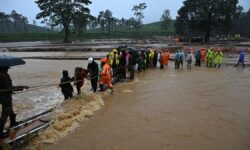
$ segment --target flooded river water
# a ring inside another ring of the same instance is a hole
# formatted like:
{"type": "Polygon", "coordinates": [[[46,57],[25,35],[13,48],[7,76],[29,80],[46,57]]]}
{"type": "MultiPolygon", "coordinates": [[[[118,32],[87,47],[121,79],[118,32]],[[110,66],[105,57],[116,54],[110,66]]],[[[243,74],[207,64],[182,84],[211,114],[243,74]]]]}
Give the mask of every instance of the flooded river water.
{"type": "MultiPolygon", "coordinates": [[[[208,68],[203,67],[199,68],[195,67],[190,71],[185,69],[177,70],[174,69],[174,64],[170,63],[170,67],[163,70],[157,69],[151,69],[136,75],[136,79],[132,82],[121,83],[115,84],[115,93],[104,98],[105,106],[90,119],[84,122],[77,128],[67,136],[55,144],[49,145],[38,145],[42,149],[67,149],[130,150],[136,150],[140,149],[149,150],[155,149],[156,150],[166,149],[171,150],[194,150],[198,149],[207,150],[227,150],[231,149],[248,150],[250,149],[250,82],[250,72],[249,68],[243,69],[230,66],[224,66],[220,69],[208,68]]],[[[13,99],[15,110],[18,115],[18,120],[34,115],[34,114],[54,107],[63,103],[63,97],[58,86],[61,76],[61,72],[65,69],[69,71],[70,76],[73,76],[74,68],[77,66],[86,68],[88,61],[80,60],[32,60],[26,60],[26,65],[13,67],[10,72],[14,85],[27,85],[31,87],[45,85],[55,85],[15,94],[13,99]]],[[[66,109],[79,110],[71,114],[89,114],[93,115],[93,111],[99,110],[100,106],[104,106],[102,99],[96,95],[90,95],[90,96],[79,98],[83,100],[90,99],[98,100],[95,104],[81,108],[77,107],[86,102],[76,101],[66,109]],[[88,112],[81,111],[89,108],[88,112]]],[[[64,123],[68,126],[72,123],[73,118],[70,122],[62,122],[60,126],[57,125],[52,128],[63,128],[64,123]]],[[[83,90],[88,93],[91,89],[87,81],[83,90]]],[[[36,55],[38,53],[18,53],[17,56],[36,55]]],[[[235,62],[237,56],[234,58],[225,58],[225,61],[235,62]]],[[[52,54],[62,56],[66,54],[59,52],[52,54]]],[[[58,118],[69,117],[65,113],[58,118]]],[[[78,55],[78,53],[71,53],[70,56],[78,55]]],[[[89,56],[94,55],[99,55],[96,53],[90,53],[89,56]]],[[[47,135],[50,135],[55,132],[48,132],[47,135]]],[[[80,118],[74,118],[75,121],[80,118]]],[[[42,53],[45,55],[51,54],[42,53]]]]}
{"type": "Polygon", "coordinates": [[[144,72],[136,75],[135,81],[126,83],[120,83],[115,86],[115,93],[105,98],[105,107],[97,113],[90,120],[83,122],[79,128],[57,143],[52,145],[40,145],[40,149],[60,149],[117,150],[159,150],[163,149],[172,150],[200,150],[198,149],[207,150],[250,150],[250,92],[250,69],[233,68],[229,66],[218,69],[209,69],[204,67],[198,68],[194,68],[190,71],[173,69],[172,62],[170,68],[163,70],[157,69],[144,72]]]}

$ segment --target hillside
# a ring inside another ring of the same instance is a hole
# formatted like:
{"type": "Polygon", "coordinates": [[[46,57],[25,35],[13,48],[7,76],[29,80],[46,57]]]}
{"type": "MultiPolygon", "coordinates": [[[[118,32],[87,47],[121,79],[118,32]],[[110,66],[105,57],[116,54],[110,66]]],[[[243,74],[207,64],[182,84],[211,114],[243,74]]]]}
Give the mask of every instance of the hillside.
{"type": "Polygon", "coordinates": [[[0,34],[18,33],[48,33],[50,30],[46,28],[42,27],[29,24],[24,24],[18,23],[9,22],[5,23],[1,23],[0,26],[0,34]]]}
{"type": "Polygon", "coordinates": [[[50,32],[50,29],[38,26],[28,24],[28,32],[31,33],[45,33],[50,32]]]}
{"type": "Polygon", "coordinates": [[[153,23],[145,24],[142,29],[142,31],[147,32],[165,32],[174,33],[175,31],[173,24],[175,23],[172,23],[172,24],[169,28],[168,30],[162,30],[161,27],[161,22],[155,22],[153,23]]]}

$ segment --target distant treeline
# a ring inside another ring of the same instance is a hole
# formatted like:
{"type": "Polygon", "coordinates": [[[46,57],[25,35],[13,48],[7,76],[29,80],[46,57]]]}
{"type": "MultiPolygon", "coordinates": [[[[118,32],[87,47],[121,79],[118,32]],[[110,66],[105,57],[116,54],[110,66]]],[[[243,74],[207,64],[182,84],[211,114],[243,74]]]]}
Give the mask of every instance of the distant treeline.
{"type": "Polygon", "coordinates": [[[23,16],[23,15],[18,13],[14,10],[10,13],[12,14],[5,14],[4,12],[0,12],[0,34],[7,33],[36,33],[47,32],[50,30],[45,28],[44,28],[36,26],[37,25],[31,25],[27,23],[29,23],[27,17],[23,16]]]}

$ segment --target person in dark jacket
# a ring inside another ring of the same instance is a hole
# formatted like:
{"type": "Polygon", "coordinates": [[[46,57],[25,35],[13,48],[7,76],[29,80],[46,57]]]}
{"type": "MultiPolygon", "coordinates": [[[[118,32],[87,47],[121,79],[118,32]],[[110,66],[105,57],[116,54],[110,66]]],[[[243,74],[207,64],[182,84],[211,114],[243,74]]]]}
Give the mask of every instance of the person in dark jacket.
{"type": "Polygon", "coordinates": [[[96,92],[97,89],[98,77],[99,74],[98,65],[94,60],[93,58],[89,58],[88,60],[88,64],[87,68],[89,72],[91,81],[91,85],[94,93],[95,92],[96,92]]]}
{"type": "Polygon", "coordinates": [[[59,85],[61,88],[61,90],[64,96],[65,100],[66,100],[73,97],[73,88],[70,82],[73,80],[68,76],[68,72],[67,70],[63,70],[62,75],[63,73],[63,77],[61,78],[60,85],[59,85]]]}
{"type": "Polygon", "coordinates": [[[12,81],[8,73],[9,67],[0,67],[0,103],[2,106],[2,112],[0,120],[0,138],[4,138],[8,136],[8,134],[4,134],[3,132],[6,121],[7,123],[8,116],[10,119],[10,127],[12,127],[18,125],[18,122],[16,122],[16,115],[13,110],[12,99],[12,93],[15,91],[20,91],[24,89],[25,88],[30,88],[27,86],[14,86],[12,85],[12,81]]]}
{"type": "Polygon", "coordinates": [[[201,65],[201,54],[200,50],[197,50],[195,54],[195,57],[196,61],[195,65],[200,67],[201,65]]]}
{"type": "Polygon", "coordinates": [[[130,80],[133,80],[134,79],[135,69],[136,68],[134,68],[136,64],[136,60],[134,59],[136,59],[133,55],[132,51],[129,52],[129,56],[128,61],[129,59],[128,64],[128,69],[130,73],[130,80]]]}
{"type": "Polygon", "coordinates": [[[120,73],[121,75],[120,74],[121,79],[124,79],[122,80],[126,79],[126,52],[123,48],[121,52],[122,54],[121,53],[120,64],[120,73]]]}
{"type": "Polygon", "coordinates": [[[75,70],[75,74],[73,78],[71,79],[75,80],[74,86],[75,84],[77,91],[77,95],[80,95],[81,93],[81,87],[83,86],[85,77],[87,80],[88,78],[87,76],[88,72],[87,70],[82,68],[83,67],[76,67],[75,70]]]}
{"type": "Polygon", "coordinates": [[[158,56],[158,54],[155,49],[154,53],[153,62],[153,67],[156,68],[157,66],[158,56]]]}

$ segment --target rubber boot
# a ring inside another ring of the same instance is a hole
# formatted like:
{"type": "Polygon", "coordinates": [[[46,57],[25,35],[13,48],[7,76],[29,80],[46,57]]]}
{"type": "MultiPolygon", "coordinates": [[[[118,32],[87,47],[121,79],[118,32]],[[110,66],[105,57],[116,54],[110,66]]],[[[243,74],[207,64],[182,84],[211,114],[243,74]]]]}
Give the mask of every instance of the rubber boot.
{"type": "Polygon", "coordinates": [[[18,125],[20,123],[16,122],[16,114],[12,114],[11,116],[10,114],[10,128],[18,125]]]}

